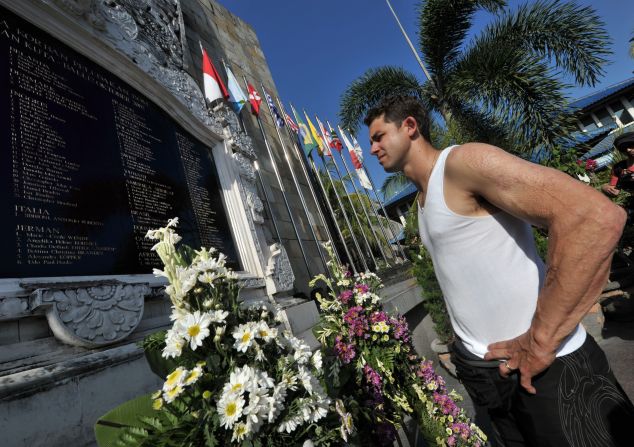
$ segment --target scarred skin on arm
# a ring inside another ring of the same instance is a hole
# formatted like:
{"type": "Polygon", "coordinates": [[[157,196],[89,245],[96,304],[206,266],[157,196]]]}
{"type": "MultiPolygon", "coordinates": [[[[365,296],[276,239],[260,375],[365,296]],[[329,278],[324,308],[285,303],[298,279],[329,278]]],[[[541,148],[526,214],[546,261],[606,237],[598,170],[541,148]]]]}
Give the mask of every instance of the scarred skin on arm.
{"type": "MultiPolygon", "coordinates": [[[[557,348],[574,329],[596,301],[607,281],[613,252],[622,232],[626,217],[625,211],[595,190],[556,170],[534,164],[513,156],[496,147],[480,143],[467,143],[453,150],[447,159],[445,185],[451,190],[464,192],[478,204],[483,199],[495,207],[537,226],[549,228],[547,270],[544,285],[539,294],[535,313],[529,330],[515,339],[490,344],[485,359],[507,359],[510,367],[519,370],[521,384],[529,393],[536,393],[530,379],[545,369],[554,361],[557,348]]],[[[505,376],[510,372],[502,364],[499,372],[505,376]]]]}

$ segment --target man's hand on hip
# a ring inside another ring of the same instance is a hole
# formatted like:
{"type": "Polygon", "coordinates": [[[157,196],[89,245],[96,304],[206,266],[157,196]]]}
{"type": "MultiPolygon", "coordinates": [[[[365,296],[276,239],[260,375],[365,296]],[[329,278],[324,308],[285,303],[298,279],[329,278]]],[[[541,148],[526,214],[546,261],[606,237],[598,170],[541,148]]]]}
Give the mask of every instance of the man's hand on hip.
{"type": "Polygon", "coordinates": [[[488,346],[488,351],[485,355],[484,360],[491,360],[497,359],[502,361],[499,367],[499,372],[503,377],[507,377],[513,372],[518,371],[520,375],[520,384],[526,391],[532,394],[536,394],[536,390],[531,383],[533,377],[546,369],[555,360],[556,356],[555,351],[548,351],[540,348],[529,332],[527,332],[513,339],[494,343],[488,346]]]}

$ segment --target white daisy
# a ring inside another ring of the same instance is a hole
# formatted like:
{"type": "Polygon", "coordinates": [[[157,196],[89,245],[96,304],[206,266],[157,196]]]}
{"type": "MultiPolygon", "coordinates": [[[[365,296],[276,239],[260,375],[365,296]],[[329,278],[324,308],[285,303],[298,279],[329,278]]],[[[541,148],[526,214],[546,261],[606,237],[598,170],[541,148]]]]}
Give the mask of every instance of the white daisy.
{"type": "Polygon", "coordinates": [[[220,310],[216,310],[209,313],[211,320],[211,322],[216,323],[224,323],[226,318],[229,314],[229,312],[227,311],[220,310]]]}
{"type": "Polygon", "coordinates": [[[301,423],[301,420],[297,420],[297,418],[295,417],[290,417],[279,424],[277,431],[281,433],[283,432],[290,433],[296,430],[297,426],[301,423]]]}
{"type": "Polygon", "coordinates": [[[162,357],[167,358],[173,357],[175,358],[180,356],[183,348],[185,344],[185,339],[177,332],[170,329],[167,333],[165,341],[166,345],[162,352],[162,357]]]}
{"type": "Polygon", "coordinates": [[[183,387],[180,385],[176,385],[176,386],[170,389],[165,391],[163,394],[163,398],[166,403],[170,403],[174,401],[178,395],[179,396],[183,391],[183,387]]]}
{"type": "Polygon", "coordinates": [[[317,371],[321,372],[322,368],[322,355],[320,350],[316,350],[313,354],[311,358],[311,362],[317,371]]]}
{"type": "Polygon", "coordinates": [[[246,436],[250,434],[250,430],[251,431],[249,426],[243,422],[238,422],[234,427],[231,441],[234,442],[241,442],[246,436]]]}
{"type": "Polygon", "coordinates": [[[246,352],[248,348],[252,345],[255,337],[255,328],[253,327],[253,323],[249,322],[249,323],[239,325],[236,329],[232,334],[232,335],[236,340],[234,344],[235,349],[240,352],[246,352]]]}
{"type": "Polygon", "coordinates": [[[194,383],[202,376],[203,372],[203,370],[201,366],[196,366],[195,368],[188,372],[188,373],[184,379],[183,382],[184,385],[190,385],[194,383]]]}
{"type": "Polygon", "coordinates": [[[187,371],[184,367],[178,367],[167,376],[163,386],[163,391],[167,391],[173,389],[174,387],[182,385],[184,379],[187,371]]]}
{"type": "Polygon", "coordinates": [[[229,380],[224,386],[223,390],[223,394],[233,394],[242,395],[247,389],[249,387],[255,376],[255,371],[247,365],[241,368],[237,368],[232,371],[230,375],[229,380]]]}
{"type": "Polygon", "coordinates": [[[189,341],[191,349],[194,350],[198,347],[201,346],[203,341],[210,334],[209,327],[211,320],[209,313],[201,313],[200,311],[196,311],[192,314],[186,315],[184,319],[180,320],[177,324],[179,325],[179,332],[182,333],[185,340],[189,341]]]}
{"type": "Polygon", "coordinates": [[[256,326],[256,336],[261,339],[268,343],[273,340],[277,336],[277,332],[278,332],[276,328],[270,328],[265,321],[259,321],[256,326]]]}
{"type": "Polygon", "coordinates": [[[242,409],[243,411],[245,400],[239,395],[230,393],[228,394],[224,394],[217,404],[217,410],[220,417],[220,423],[225,428],[231,428],[242,414],[242,409]]]}

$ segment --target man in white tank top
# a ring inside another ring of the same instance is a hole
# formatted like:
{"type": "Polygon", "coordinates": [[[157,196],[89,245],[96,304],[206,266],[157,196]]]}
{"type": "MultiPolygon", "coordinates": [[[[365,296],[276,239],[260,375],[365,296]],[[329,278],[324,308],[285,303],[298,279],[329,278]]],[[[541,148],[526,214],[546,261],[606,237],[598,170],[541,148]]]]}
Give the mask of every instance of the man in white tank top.
{"type": "Polygon", "coordinates": [[[428,113],[415,97],[394,97],[385,99],[368,112],[365,122],[369,129],[372,153],[387,172],[402,171],[419,189],[419,228],[422,241],[432,258],[454,330],[459,339],[454,355],[459,376],[477,405],[486,407],[504,446],[626,446],[631,437],[627,431],[634,422],[634,408],[611,372],[604,354],[579,323],[596,300],[608,279],[611,258],[625,223],[625,212],[595,190],[558,171],[525,161],[489,144],[469,143],[439,151],[430,144],[428,113]],[[530,224],[548,228],[549,240],[547,266],[537,255],[530,224]]]}

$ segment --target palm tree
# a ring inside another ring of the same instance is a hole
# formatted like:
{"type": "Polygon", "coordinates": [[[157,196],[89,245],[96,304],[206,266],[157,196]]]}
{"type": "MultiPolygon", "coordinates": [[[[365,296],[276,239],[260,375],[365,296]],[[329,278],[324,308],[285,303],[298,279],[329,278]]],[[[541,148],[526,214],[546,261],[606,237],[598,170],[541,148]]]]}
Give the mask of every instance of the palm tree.
{"type": "Polygon", "coordinates": [[[594,85],[603,71],[610,40],[603,23],[592,8],[551,0],[541,0],[519,7],[515,12],[508,11],[504,0],[425,0],[419,7],[419,50],[432,79],[422,84],[415,75],[400,68],[387,66],[371,69],[351,83],[343,95],[340,106],[340,118],[344,126],[356,130],[365,112],[388,94],[404,94],[418,96],[431,111],[439,113],[448,126],[456,125],[467,138],[499,145],[516,153],[525,154],[536,147],[550,147],[565,140],[575,123],[566,108],[564,75],[580,85],[594,85]],[[483,31],[469,42],[465,42],[475,14],[480,8],[495,14],[494,19],[483,31]]]}

